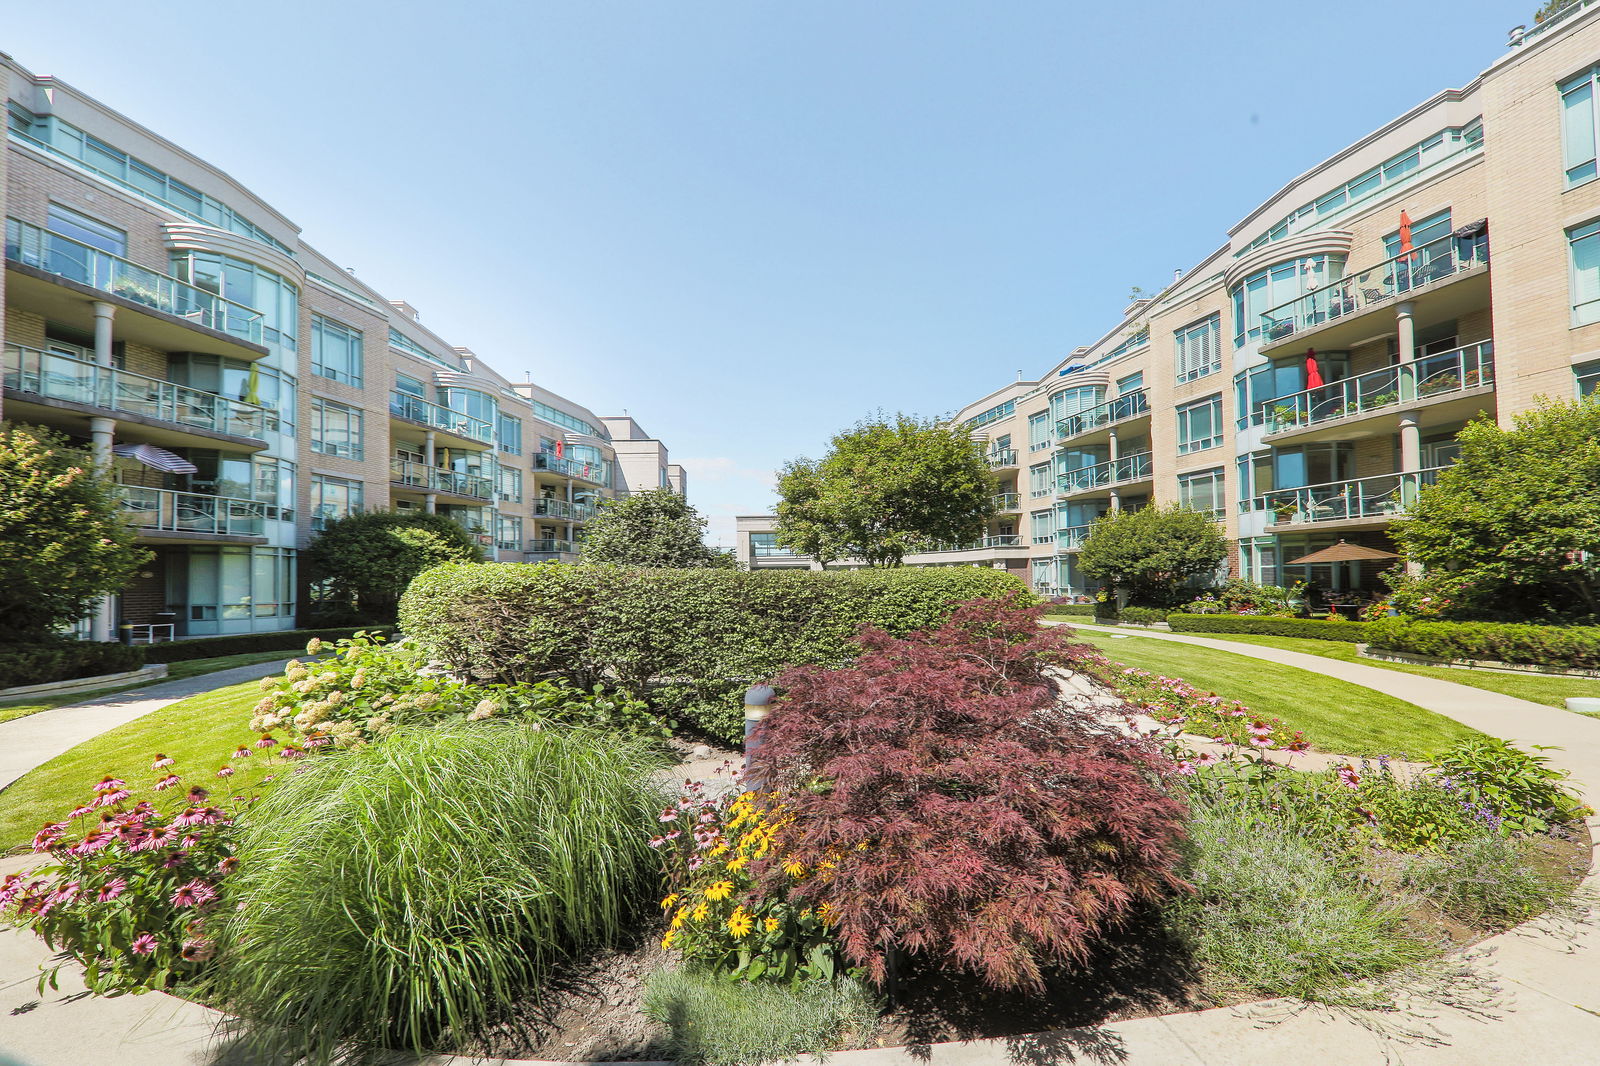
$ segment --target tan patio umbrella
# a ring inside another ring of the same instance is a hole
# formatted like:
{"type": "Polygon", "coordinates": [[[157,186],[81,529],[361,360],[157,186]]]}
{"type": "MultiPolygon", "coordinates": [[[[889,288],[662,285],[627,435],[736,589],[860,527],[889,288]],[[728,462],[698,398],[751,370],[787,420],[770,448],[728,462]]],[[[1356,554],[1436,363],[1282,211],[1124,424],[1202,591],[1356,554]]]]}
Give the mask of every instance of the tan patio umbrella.
{"type": "Polygon", "coordinates": [[[1318,564],[1343,562],[1392,560],[1400,558],[1397,553],[1350,543],[1342,539],[1334,545],[1311,553],[1299,558],[1287,561],[1284,565],[1318,564]]]}

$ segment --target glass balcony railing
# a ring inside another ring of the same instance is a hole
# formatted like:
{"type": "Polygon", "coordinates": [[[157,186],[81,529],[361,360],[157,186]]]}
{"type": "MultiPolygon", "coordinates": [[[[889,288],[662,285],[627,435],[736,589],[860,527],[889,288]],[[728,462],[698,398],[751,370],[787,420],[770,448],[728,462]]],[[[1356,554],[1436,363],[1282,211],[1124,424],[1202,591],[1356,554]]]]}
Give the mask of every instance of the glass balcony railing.
{"type": "Polygon", "coordinates": [[[1065,472],[1058,476],[1058,493],[1073,493],[1125,483],[1146,480],[1152,476],[1152,454],[1147,451],[1087,467],[1065,472]]]}
{"type": "Polygon", "coordinates": [[[992,500],[994,511],[998,513],[1015,512],[1021,510],[1020,496],[1016,493],[1002,493],[994,496],[992,500]]]}
{"type": "Polygon", "coordinates": [[[539,538],[528,541],[526,550],[530,553],[543,554],[572,553],[576,551],[575,542],[564,539],[539,538]]]}
{"type": "Polygon", "coordinates": [[[603,485],[610,483],[609,464],[603,461],[593,461],[562,457],[546,452],[539,452],[534,455],[534,468],[603,485]]]}
{"type": "Polygon", "coordinates": [[[1270,344],[1343,318],[1357,316],[1379,305],[1436,282],[1487,267],[1490,258],[1487,232],[1469,238],[1443,237],[1364,269],[1349,272],[1306,295],[1261,313],[1261,343],[1270,344]]]}
{"type": "Polygon", "coordinates": [[[65,354],[8,344],[3,353],[4,387],[52,399],[71,402],[226,434],[255,438],[278,428],[278,416],[262,407],[174,383],[100,365],[65,354]]]}
{"type": "Polygon", "coordinates": [[[1066,438],[1148,414],[1148,391],[1141,389],[1118,396],[1095,407],[1069,415],[1056,422],[1056,433],[1058,440],[1066,438]]]}
{"type": "Polygon", "coordinates": [[[454,495],[489,500],[493,495],[493,484],[492,479],[399,459],[391,459],[391,482],[424,492],[442,492],[454,495]]]}
{"type": "Polygon", "coordinates": [[[1017,454],[1015,449],[1007,448],[989,452],[986,457],[988,464],[991,468],[1009,467],[1017,465],[1017,454]]]}
{"type": "Polygon", "coordinates": [[[1493,342],[1486,341],[1333,382],[1261,404],[1266,433],[1277,433],[1386,409],[1422,399],[1448,396],[1494,383],[1493,342]]]}
{"type": "Polygon", "coordinates": [[[1088,535],[1091,528],[1090,524],[1082,524],[1062,528],[1057,531],[1056,542],[1059,548],[1065,550],[1081,547],[1088,535]]]}
{"type": "Polygon", "coordinates": [[[14,218],[6,218],[6,258],[52,274],[259,345],[264,337],[262,313],[157,271],[142,267],[125,259],[14,218]]]}
{"type": "Polygon", "coordinates": [[[534,514],[564,518],[579,521],[585,521],[593,517],[596,509],[592,505],[561,500],[540,498],[534,501],[534,514]]]}
{"type": "Polygon", "coordinates": [[[1241,503],[1241,511],[1266,511],[1272,513],[1274,525],[1301,524],[1397,516],[1409,507],[1422,487],[1433,483],[1443,466],[1406,473],[1398,473],[1271,491],[1241,503]]]}
{"type": "Polygon", "coordinates": [[[930,543],[912,550],[907,554],[923,554],[972,551],[999,548],[1019,548],[1024,546],[1023,537],[1019,534],[985,536],[969,543],[930,543]]]}
{"type": "Polygon", "coordinates": [[[391,391],[389,405],[391,414],[396,417],[478,441],[487,445],[493,442],[493,427],[489,422],[453,410],[409,393],[391,391]]]}
{"type": "Polygon", "coordinates": [[[294,512],[267,502],[135,486],[118,486],[121,513],[131,524],[143,529],[206,535],[265,536],[265,522],[278,520],[292,521],[294,512]]]}

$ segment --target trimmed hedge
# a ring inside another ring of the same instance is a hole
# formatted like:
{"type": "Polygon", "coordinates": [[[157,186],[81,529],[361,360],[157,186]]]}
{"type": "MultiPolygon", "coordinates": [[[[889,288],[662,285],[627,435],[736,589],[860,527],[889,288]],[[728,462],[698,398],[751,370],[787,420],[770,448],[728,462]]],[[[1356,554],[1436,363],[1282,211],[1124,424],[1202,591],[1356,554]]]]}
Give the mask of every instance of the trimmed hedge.
{"type": "Polygon", "coordinates": [[[1045,618],[1064,617],[1095,617],[1098,604],[1061,604],[1047,606],[1044,614],[1045,618]]]}
{"type": "Polygon", "coordinates": [[[1166,618],[1173,632],[1251,634],[1360,643],[1369,640],[1368,628],[1372,623],[1343,620],[1327,620],[1224,614],[1195,614],[1174,612],[1166,618]]]}
{"type": "Polygon", "coordinates": [[[148,661],[167,663],[262,651],[291,651],[302,649],[313,637],[331,641],[349,638],[358,632],[393,633],[394,626],[374,625],[349,628],[323,629],[304,629],[211,637],[160,643],[141,647],[148,661]]]}
{"type": "Polygon", "coordinates": [[[449,564],[422,573],[400,601],[400,627],[433,659],[442,660],[482,681],[525,682],[558,677],[586,687],[602,682],[614,684],[694,721],[719,736],[734,739],[733,701],[744,687],[799,664],[844,665],[855,658],[854,636],[864,624],[898,635],[938,626],[955,602],[1012,593],[1034,600],[1022,580],[996,569],[967,567],[842,571],[654,570],[605,565],[449,564]]]}
{"type": "Polygon", "coordinates": [[[24,686],[132,671],[140,668],[145,662],[145,649],[111,642],[84,642],[64,640],[56,643],[0,647],[0,688],[24,686]]]}
{"type": "Polygon", "coordinates": [[[1167,621],[1170,612],[1166,609],[1128,606],[1119,609],[1117,620],[1126,623],[1149,625],[1167,621]]]}
{"type": "Polygon", "coordinates": [[[1484,622],[1426,622],[1391,616],[1367,624],[1367,642],[1374,648],[1449,660],[1480,660],[1571,668],[1600,669],[1600,626],[1555,626],[1484,622]]]}

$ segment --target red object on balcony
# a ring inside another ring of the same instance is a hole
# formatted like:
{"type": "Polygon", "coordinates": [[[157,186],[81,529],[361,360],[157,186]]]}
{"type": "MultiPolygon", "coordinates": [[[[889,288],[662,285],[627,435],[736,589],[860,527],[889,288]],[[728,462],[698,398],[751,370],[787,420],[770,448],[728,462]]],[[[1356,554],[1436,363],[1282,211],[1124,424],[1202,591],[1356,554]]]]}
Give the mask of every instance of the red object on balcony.
{"type": "Polygon", "coordinates": [[[1314,349],[1308,349],[1305,362],[1306,378],[1306,387],[1309,389],[1321,387],[1324,383],[1316,358],[1314,349]]]}

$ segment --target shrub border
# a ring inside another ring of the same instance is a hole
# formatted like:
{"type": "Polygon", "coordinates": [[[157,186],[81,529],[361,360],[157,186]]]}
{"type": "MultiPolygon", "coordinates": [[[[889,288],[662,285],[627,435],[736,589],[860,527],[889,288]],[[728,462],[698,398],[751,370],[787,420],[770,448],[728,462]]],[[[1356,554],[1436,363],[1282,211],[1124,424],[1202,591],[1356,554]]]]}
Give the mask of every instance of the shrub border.
{"type": "Polygon", "coordinates": [[[8,700],[35,695],[64,695],[122,683],[136,683],[159,680],[167,675],[167,663],[151,663],[131,671],[0,689],[0,700],[8,700]]]}
{"type": "Polygon", "coordinates": [[[1331,621],[1273,616],[1258,616],[1223,614],[1195,614],[1174,612],[1167,617],[1173,632],[1202,633],[1230,633],[1305,638],[1359,644],[1365,639],[1366,623],[1345,620],[1331,621]]]}
{"type": "Polygon", "coordinates": [[[1357,643],[1357,656],[1381,661],[1466,670],[1591,679],[1600,679],[1600,669],[1564,668],[1534,664],[1507,663],[1494,660],[1449,659],[1424,656],[1381,648],[1375,648],[1365,643],[1357,643]]]}

